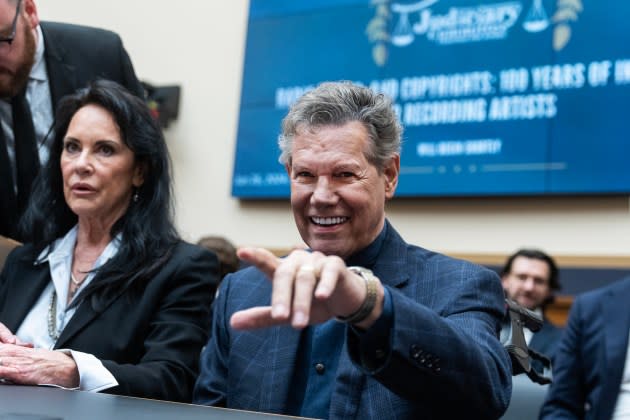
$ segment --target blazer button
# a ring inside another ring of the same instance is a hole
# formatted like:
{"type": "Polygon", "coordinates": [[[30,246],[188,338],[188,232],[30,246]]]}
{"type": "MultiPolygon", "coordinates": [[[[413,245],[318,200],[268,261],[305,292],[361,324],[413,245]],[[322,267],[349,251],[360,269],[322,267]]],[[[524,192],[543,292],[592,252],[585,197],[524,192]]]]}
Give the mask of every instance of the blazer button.
{"type": "Polygon", "coordinates": [[[315,369],[318,374],[323,374],[325,370],[325,365],[322,363],[316,363],[315,365],[315,369]]]}
{"type": "Polygon", "coordinates": [[[412,345],[410,349],[411,357],[415,360],[417,360],[421,355],[422,357],[423,352],[416,344],[412,345]]]}

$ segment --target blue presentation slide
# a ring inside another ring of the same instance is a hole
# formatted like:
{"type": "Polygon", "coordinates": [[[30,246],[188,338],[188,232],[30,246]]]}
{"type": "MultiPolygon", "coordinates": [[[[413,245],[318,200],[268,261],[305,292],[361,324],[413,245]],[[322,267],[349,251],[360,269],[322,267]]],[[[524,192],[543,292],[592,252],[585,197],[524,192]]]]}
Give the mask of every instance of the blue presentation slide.
{"type": "Polygon", "coordinates": [[[630,133],[630,44],[628,36],[629,1],[559,0],[477,1],[437,0],[405,1],[371,0],[251,0],[248,26],[232,190],[233,196],[245,199],[288,198],[290,181],[278,158],[277,140],[283,115],[300,95],[323,81],[350,80],[368,86],[391,97],[404,128],[401,173],[397,196],[420,197],[626,194],[630,192],[630,133]]]}

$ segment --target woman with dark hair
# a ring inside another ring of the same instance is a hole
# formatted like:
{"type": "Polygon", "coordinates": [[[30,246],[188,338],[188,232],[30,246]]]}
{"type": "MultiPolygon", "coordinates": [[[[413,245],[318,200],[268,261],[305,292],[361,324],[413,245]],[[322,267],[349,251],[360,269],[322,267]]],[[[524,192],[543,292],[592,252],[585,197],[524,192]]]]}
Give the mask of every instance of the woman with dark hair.
{"type": "Polygon", "coordinates": [[[211,304],[219,277],[219,267],[215,255],[199,247],[181,241],[173,225],[169,157],[162,133],[145,104],[114,82],[98,81],[76,94],[65,98],[58,107],[50,159],[36,180],[32,198],[21,225],[29,244],[15,249],[9,256],[0,277],[0,380],[21,384],[50,384],[68,388],[188,402],[198,370],[199,354],[208,337],[211,304]]]}

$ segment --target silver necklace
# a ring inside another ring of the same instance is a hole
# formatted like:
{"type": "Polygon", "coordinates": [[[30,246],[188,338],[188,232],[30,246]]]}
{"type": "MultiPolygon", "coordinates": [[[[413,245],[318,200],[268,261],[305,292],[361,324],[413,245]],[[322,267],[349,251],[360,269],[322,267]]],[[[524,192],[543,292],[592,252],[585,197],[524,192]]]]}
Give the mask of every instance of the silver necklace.
{"type": "Polygon", "coordinates": [[[69,290],[69,300],[72,301],[76,293],[79,289],[87,277],[87,274],[82,280],[78,281],[72,272],[71,271],[70,279],[72,284],[70,285],[69,290]],[[73,284],[76,287],[72,287],[73,284]]]}
{"type": "Polygon", "coordinates": [[[85,276],[82,280],[78,281],[72,272],[71,271],[70,277],[71,281],[77,286],[80,286],[83,282],[85,280],[85,276]]]}
{"type": "MultiPolygon", "coordinates": [[[[53,288],[48,310],[48,333],[50,338],[55,342],[58,340],[59,336],[56,319],[57,317],[57,294],[55,289],[53,288]]],[[[82,280],[78,281],[72,272],[70,276],[71,283],[75,285],[75,288],[69,287],[68,294],[69,292],[69,300],[72,301],[76,293],[80,287],[87,277],[86,275],[82,280]]]]}
{"type": "Polygon", "coordinates": [[[58,334],[57,327],[56,319],[57,309],[56,307],[57,303],[57,297],[56,290],[53,289],[49,305],[48,312],[48,333],[50,338],[56,343],[59,337],[59,332],[58,334]]]}

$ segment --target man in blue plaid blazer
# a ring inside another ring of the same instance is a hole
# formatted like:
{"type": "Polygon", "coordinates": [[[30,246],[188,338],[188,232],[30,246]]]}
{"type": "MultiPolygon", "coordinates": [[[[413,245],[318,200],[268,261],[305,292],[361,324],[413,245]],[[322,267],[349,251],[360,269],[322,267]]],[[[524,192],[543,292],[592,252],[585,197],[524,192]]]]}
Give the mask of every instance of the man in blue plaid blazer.
{"type": "Polygon", "coordinates": [[[226,277],[215,300],[212,336],[202,355],[202,368],[194,393],[194,402],[209,405],[320,418],[344,419],[497,418],[504,412],[511,394],[511,363],[497,336],[504,311],[502,288],[497,274],[478,266],[407,244],[385,218],[385,202],[393,196],[399,176],[401,128],[390,101],[366,88],[347,82],[322,84],[298,100],[284,120],[280,140],[281,156],[291,180],[291,203],[297,228],[310,250],[297,250],[282,259],[262,248],[241,248],[238,256],[254,266],[226,277]]]}

